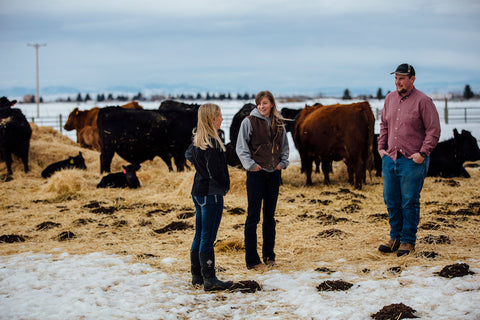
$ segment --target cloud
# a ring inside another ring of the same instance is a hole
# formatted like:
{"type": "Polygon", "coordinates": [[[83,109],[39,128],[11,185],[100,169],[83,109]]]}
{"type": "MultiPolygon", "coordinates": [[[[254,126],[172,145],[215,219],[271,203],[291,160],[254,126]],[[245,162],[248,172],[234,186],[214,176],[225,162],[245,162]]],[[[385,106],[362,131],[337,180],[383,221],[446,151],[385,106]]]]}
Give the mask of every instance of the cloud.
{"type": "Polygon", "coordinates": [[[25,44],[35,42],[48,44],[40,50],[42,83],[94,87],[98,88],[115,85],[180,82],[207,87],[245,88],[263,86],[267,83],[284,88],[315,90],[319,87],[340,87],[353,86],[375,90],[380,86],[392,84],[387,73],[399,63],[406,61],[415,65],[417,70],[428,70],[428,76],[436,80],[455,75],[455,81],[463,82],[467,79],[477,79],[480,72],[480,59],[478,55],[480,43],[480,3],[467,0],[407,0],[400,2],[377,0],[356,1],[352,0],[306,0],[301,2],[264,0],[224,1],[220,0],[104,1],[17,0],[0,2],[0,39],[4,48],[0,53],[0,86],[32,84],[34,65],[34,51],[25,44]]]}

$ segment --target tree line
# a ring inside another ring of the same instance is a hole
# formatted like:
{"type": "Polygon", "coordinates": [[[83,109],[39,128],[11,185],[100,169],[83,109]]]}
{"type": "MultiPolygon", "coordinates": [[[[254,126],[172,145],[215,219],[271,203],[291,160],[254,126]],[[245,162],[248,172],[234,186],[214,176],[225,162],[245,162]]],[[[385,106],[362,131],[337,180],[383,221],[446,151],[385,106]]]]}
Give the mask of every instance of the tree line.
{"type": "Polygon", "coordinates": [[[198,93],[195,95],[191,94],[163,95],[153,95],[147,98],[140,92],[130,97],[122,94],[114,96],[112,93],[106,95],[102,93],[96,95],[95,99],[88,93],[82,95],[82,93],[78,93],[74,99],[68,97],[65,99],[59,99],[56,101],[69,102],[85,102],[94,101],[98,102],[113,101],[118,101],[123,102],[131,100],[140,101],[162,101],[168,99],[193,100],[244,100],[255,99],[255,94],[251,94],[247,93],[243,94],[237,94],[234,96],[229,93],[212,94],[208,92],[205,94],[198,93]]]}
{"type": "MultiPolygon", "coordinates": [[[[467,84],[464,89],[463,94],[464,95],[453,95],[453,98],[461,100],[461,99],[466,100],[473,99],[471,98],[479,97],[479,95],[474,94],[472,90],[471,89],[470,85],[467,84]]],[[[360,95],[355,98],[357,98],[366,100],[375,98],[380,100],[384,99],[386,95],[384,95],[381,88],[378,88],[376,96],[370,95],[360,95]]],[[[353,99],[350,93],[349,89],[345,89],[345,90],[342,97],[343,100],[349,100],[353,99]]],[[[388,91],[387,94],[389,93],[388,91]]]]}
{"type": "MultiPolygon", "coordinates": [[[[140,91],[138,93],[130,97],[127,95],[121,94],[114,96],[113,93],[106,94],[102,93],[93,97],[88,93],[82,95],[82,93],[78,93],[75,98],[70,97],[57,99],[56,102],[86,102],[93,101],[100,102],[117,101],[124,102],[132,100],[139,101],[162,101],[168,99],[191,100],[255,100],[255,94],[246,93],[242,94],[238,93],[234,95],[230,93],[219,93],[217,94],[208,92],[204,94],[200,93],[194,94],[187,94],[183,93],[175,95],[170,95],[154,94],[147,98],[140,91]]],[[[376,95],[366,94],[353,97],[348,88],[344,90],[342,98],[344,100],[350,100],[354,98],[366,100],[373,99],[383,100],[389,92],[383,94],[382,88],[378,88],[376,95]]],[[[480,95],[474,93],[471,89],[470,85],[467,84],[464,89],[462,95],[458,94],[453,94],[453,99],[464,100],[468,100],[474,98],[478,98],[480,95]]],[[[23,103],[35,103],[35,95],[29,94],[23,97],[23,103]]],[[[40,96],[40,102],[43,103],[43,98],[40,96]]]]}

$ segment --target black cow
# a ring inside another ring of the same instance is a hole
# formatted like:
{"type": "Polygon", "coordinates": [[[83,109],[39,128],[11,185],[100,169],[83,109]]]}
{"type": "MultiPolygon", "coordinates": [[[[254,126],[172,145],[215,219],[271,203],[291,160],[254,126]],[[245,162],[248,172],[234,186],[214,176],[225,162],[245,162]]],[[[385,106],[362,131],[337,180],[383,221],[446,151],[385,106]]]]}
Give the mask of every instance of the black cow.
{"type": "Polygon", "coordinates": [[[289,133],[293,134],[295,130],[295,125],[300,113],[303,109],[294,109],[283,107],[280,112],[283,118],[285,118],[285,126],[286,132],[291,132],[289,133]]]}
{"type": "MultiPolygon", "coordinates": [[[[198,112],[198,110],[201,105],[195,104],[188,104],[181,102],[173,100],[165,100],[160,104],[159,109],[160,110],[167,110],[171,111],[172,110],[176,111],[189,110],[194,112],[198,112]]],[[[225,132],[221,129],[219,129],[218,132],[220,138],[225,144],[225,132]]],[[[191,169],[190,168],[186,163],[185,166],[187,169],[191,169]]]]}
{"type": "Polygon", "coordinates": [[[30,142],[32,131],[30,125],[20,109],[15,108],[11,108],[16,102],[16,100],[10,101],[5,97],[1,97],[0,102],[0,159],[6,162],[7,172],[6,180],[8,181],[12,179],[12,171],[11,167],[12,161],[12,154],[20,157],[23,163],[25,173],[29,172],[28,162],[30,142]]]}
{"type": "Polygon", "coordinates": [[[226,151],[227,161],[228,165],[233,166],[241,166],[240,161],[236,153],[236,144],[240,128],[241,123],[244,119],[246,117],[250,114],[252,110],[256,108],[256,105],[251,103],[247,103],[235,114],[232,120],[230,127],[230,142],[226,146],[226,151]]]}
{"type": "Polygon", "coordinates": [[[56,172],[65,169],[75,169],[75,168],[84,170],[87,168],[85,164],[85,160],[84,159],[81,152],[76,156],[71,156],[67,159],[56,162],[49,165],[42,171],[41,175],[43,178],[47,178],[51,176],[56,172]]]}
{"type": "Polygon", "coordinates": [[[173,157],[178,171],[183,171],[185,166],[185,152],[192,140],[192,132],[197,123],[197,111],[185,109],[181,110],[176,109],[142,110],[133,110],[116,107],[105,107],[100,110],[97,119],[97,125],[99,132],[101,151],[100,159],[101,163],[100,173],[110,172],[111,161],[115,153],[125,160],[135,165],[139,165],[146,160],[151,160],[156,156],[160,156],[168,166],[169,170],[173,171],[170,157],[173,157]]]}
{"type": "Polygon", "coordinates": [[[140,170],[140,165],[131,165],[123,166],[124,171],[116,173],[111,173],[103,177],[100,182],[97,186],[97,188],[131,188],[135,189],[140,187],[140,183],[136,175],[136,171],[140,170]]]}
{"type": "Polygon", "coordinates": [[[165,100],[164,102],[163,100],[159,107],[159,110],[188,110],[195,111],[197,112],[200,105],[196,104],[188,104],[181,102],[173,100],[165,100]]]}
{"type": "Polygon", "coordinates": [[[0,110],[5,109],[9,109],[18,102],[15,100],[9,101],[7,97],[3,96],[0,99],[0,110]]]}
{"type": "Polygon", "coordinates": [[[469,178],[470,176],[463,166],[464,161],[476,161],[480,160],[480,150],[478,146],[477,139],[470,134],[472,133],[463,129],[460,135],[456,129],[454,129],[454,138],[438,143],[436,147],[430,154],[430,164],[427,176],[439,176],[444,178],[459,177],[469,178]]]}

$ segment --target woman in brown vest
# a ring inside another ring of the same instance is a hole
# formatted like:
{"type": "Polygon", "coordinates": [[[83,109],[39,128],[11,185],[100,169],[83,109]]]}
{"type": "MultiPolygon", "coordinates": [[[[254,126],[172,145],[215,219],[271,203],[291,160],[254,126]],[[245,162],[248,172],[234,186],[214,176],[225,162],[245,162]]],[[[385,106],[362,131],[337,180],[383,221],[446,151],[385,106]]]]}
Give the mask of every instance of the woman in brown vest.
{"type": "Polygon", "coordinates": [[[262,228],[263,236],[262,257],[265,264],[269,266],[275,266],[275,254],[274,250],[275,242],[275,213],[281,179],[281,170],[288,166],[289,148],[285,129],[283,123],[283,119],[277,109],[273,94],[268,91],[260,91],[255,98],[257,108],[253,109],[249,116],[244,119],[241,124],[236,146],[236,152],[243,166],[247,171],[246,188],[247,186],[248,211],[245,226],[245,249],[246,265],[248,269],[257,269],[264,266],[257,252],[257,225],[260,220],[260,212],[263,204],[263,223],[262,228]]]}

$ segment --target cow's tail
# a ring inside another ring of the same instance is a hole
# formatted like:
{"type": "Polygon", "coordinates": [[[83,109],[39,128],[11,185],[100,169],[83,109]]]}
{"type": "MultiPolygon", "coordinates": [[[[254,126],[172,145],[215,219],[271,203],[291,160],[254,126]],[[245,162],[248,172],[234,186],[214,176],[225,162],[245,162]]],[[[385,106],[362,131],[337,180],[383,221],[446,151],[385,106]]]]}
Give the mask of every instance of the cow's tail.
{"type": "Polygon", "coordinates": [[[364,112],[365,117],[365,121],[368,125],[367,126],[367,131],[368,137],[367,141],[366,160],[365,158],[366,168],[369,173],[370,180],[373,181],[372,176],[372,172],[374,168],[374,164],[373,143],[374,136],[375,118],[371,109],[372,108],[368,108],[368,112],[364,112]]]}

